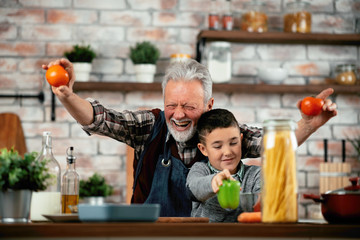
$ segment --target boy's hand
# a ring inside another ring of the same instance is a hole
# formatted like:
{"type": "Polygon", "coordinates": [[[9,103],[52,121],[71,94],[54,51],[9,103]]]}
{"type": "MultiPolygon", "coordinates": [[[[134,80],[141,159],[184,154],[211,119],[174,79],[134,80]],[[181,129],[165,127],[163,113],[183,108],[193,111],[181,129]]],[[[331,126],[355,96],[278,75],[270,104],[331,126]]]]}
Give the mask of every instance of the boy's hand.
{"type": "Polygon", "coordinates": [[[222,181],[226,179],[236,180],[231,176],[231,175],[228,169],[224,169],[224,170],[216,174],[213,178],[211,183],[213,191],[216,193],[219,191],[219,185],[220,187],[223,183],[222,181]]]}

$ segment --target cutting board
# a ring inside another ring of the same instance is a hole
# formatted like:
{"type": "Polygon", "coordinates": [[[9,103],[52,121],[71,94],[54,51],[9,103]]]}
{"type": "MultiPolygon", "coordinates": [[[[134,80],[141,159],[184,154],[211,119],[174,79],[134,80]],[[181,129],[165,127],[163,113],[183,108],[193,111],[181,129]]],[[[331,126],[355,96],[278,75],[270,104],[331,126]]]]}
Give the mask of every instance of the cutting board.
{"type": "Polygon", "coordinates": [[[201,217],[159,217],[157,221],[155,222],[162,223],[207,223],[209,222],[209,218],[201,217]]]}
{"type": "Polygon", "coordinates": [[[18,151],[20,155],[24,156],[24,155],[27,151],[23,130],[20,119],[17,114],[13,113],[1,113],[0,116],[0,149],[5,147],[9,149],[13,147],[14,147],[14,149],[18,151]]]}

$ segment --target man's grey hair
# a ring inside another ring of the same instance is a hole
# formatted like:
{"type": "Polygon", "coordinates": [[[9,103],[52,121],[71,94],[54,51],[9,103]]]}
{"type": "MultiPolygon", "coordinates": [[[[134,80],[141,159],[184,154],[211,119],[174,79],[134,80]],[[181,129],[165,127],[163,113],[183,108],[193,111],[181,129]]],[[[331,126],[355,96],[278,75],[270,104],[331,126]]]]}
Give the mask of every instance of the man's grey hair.
{"type": "Polygon", "coordinates": [[[165,88],[169,80],[178,81],[183,81],[188,82],[196,80],[200,81],[202,84],[204,92],[204,100],[205,106],[212,97],[212,80],[209,72],[207,67],[192,59],[182,61],[178,61],[172,64],[167,68],[162,85],[163,97],[165,93],[165,88]]]}

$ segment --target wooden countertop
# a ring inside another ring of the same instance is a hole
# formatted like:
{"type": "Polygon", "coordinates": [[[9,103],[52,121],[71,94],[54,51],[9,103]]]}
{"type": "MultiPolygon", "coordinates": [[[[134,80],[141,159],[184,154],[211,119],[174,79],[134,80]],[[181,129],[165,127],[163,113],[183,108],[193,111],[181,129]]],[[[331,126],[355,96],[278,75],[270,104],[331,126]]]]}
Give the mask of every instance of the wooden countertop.
{"type": "Polygon", "coordinates": [[[159,222],[151,223],[131,223],[128,222],[124,223],[39,223],[17,224],[0,224],[0,238],[14,238],[12,237],[23,238],[31,237],[39,238],[60,237],[65,238],[70,237],[74,238],[79,237],[173,237],[251,237],[274,238],[305,238],[309,239],[314,238],[360,238],[360,225],[321,224],[307,223],[285,224],[270,224],[258,223],[254,224],[232,223],[163,223],[159,222]]]}

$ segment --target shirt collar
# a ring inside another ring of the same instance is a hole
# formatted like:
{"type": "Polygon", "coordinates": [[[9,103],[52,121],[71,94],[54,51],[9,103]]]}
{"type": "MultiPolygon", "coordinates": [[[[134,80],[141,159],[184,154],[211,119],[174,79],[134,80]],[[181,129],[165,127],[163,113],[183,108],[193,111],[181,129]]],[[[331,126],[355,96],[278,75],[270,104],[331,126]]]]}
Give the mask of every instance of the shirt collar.
{"type": "Polygon", "coordinates": [[[197,146],[198,138],[194,136],[195,137],[192,137],[189,141],[185,142],[177,142],[170,133],[171,132],[167,131],[166,142],[168,142],[171,140],[169,139],[174,139],[174,140],[179,148],[183,149],[188,148],[197,148],[197,146]]]}
{"type": "MultiPolygon", "coordinates": [[[[240,166],[238,172],[232,175],[231,176],[236,179],[240,181],[240,183],[242,183],[244,174],[244,165],[240,160],[240,166]]],[[[222,172],[218,170],[213,167],[210,163],[210,161],[208,161],[208,167],[209,167],[212,174],[216,174],[220,172],[222,172]]]]}

